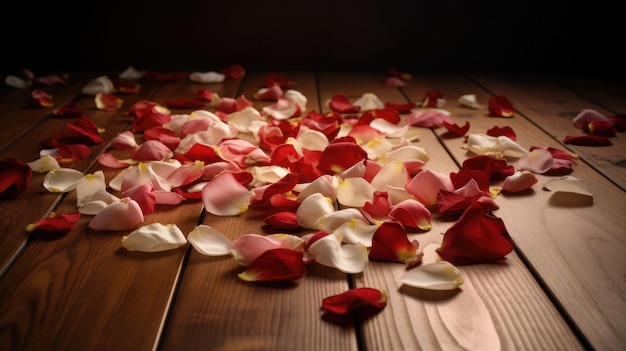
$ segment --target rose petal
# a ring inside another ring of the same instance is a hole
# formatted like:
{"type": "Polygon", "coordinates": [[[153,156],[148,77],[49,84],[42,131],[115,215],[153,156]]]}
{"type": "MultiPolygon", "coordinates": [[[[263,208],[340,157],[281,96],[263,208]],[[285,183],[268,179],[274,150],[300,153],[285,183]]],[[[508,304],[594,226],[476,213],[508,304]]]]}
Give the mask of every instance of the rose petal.
{"type": "Polygon", "coordinates": [[[157,252],[175,249],[186,244],[187,240],[178,226],[174,224],[169,224],[165,225],[158,223],[154,223],[143,226],[127,235],[122,237],[122,246],[126,249],[130,251],[157,252]]]}
{"type": "Polygon", "coordinates": [[[354,288],[339,294],[327,297],[322,300],[322,310],[331,313],[341,315],[345,315],[365,306],[371,306],[378,309],[383,309],[387,303],[387,293],[383,290],[364,287],[359,288],[354,288]]]}
{"type": "Polygon", "coordinates": [[[209,226],[200,224],[188,234],[187,239],[192,246],[201,254],[211,256],[221,256],[228,255],[233,253],[233,248],[232,241],[220,232],[209,226]]]}
{"type": "Polygon", "coordinates": [[[142,211],[138,203],[130,198],[126,197],[117,202],[113,203],[109,205],[93,217],[88,226],[92,229],[98,231],[119,231],[131,229],[141,223],[144,219],[142,211]]]}
{"type": "Polygon", "coordinates": [[[446,261],[440,261],[426,264],[415,268],[405,273],[400,280],[401,283],[409,286],[432,290],[453,290],[464,284],[459,271],[454,265],[446,261]]]}

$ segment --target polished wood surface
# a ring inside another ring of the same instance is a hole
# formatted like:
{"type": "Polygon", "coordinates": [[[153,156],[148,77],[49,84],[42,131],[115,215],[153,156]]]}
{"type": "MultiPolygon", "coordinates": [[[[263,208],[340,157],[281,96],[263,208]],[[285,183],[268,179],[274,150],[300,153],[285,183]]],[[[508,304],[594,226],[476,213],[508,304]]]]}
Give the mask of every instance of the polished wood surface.
{"type": "MultiPolygon", "coordinates": [[[[561,143],[564,135],[581,133],[570,121],[581,109],[592,108],[607,114],[625,112],[621,93],[626,90],[620,83],[547,76],[415,74],[404,89],[382,86],[386,76],[380,72],[282,71],[308,99],[308,109],[329,113],[326,100],[341,92],[353,100],[370,91],[386,102],[421,101],[426,91],[439,90],[446,100],[445,108],[457,124],[471,123],[470,132],[483,133],[495,125],[513,127],[521,147],[548,146],[569,150],[579,156],[571,175],[585,181],[594,197],[592,206],[570,207],[550,205],[550,193],[540,187],[552,177],[541,175],[532,191],[514,195],[498,194],[496,215],[503,219],[516,247],[502,263],[459,266],[465,283],[453,292],[435,292],[403,286],[399,280],[406,270],[404,264],[370,261],[364,273],[351,275],[312,262],[303,278],[292,283],[247,283],[236,276],[243,269],[229,257],[207,257],[189,246],[157,253],[128,252],[121,245],[121,237],[131,232],[98,232],[87,228],[91,216],[82,216],[74,231],[53,237],[25,233],[24,228],[51,213],[75,212],[76,194],[50,194],[42,185],[44,174],[34,173],[29,189],[15,199],[0,201],[0,350],[623,350],[626,346],[625,264],[626,205],[623,132],[619,132],[611,147],[572,146],[561,143]],[[320,310],[322,298],[360,286],[384,289],[389,297],[388,305],[377,314],[337,320],[324,319],[320,310]],[[513,118],[489,117],[486,105],[490,95],[507,95],[517,112],[513,118]],[[474,110],[459,106],[455,100],[464,94],[475,94],[484,107],[474,110]]],[[[56,106],[45,109],[26,108],[29,90],[4,88],[0,94],[1,160],[14,157],[27,163],[39,157],[40,142],[63,128],[71,119],[54,118],[52,109],[74,100],[104,132],[105,143],[93,146],[90,157],[70,166],[88,174],[102,169],[108,182],[119,171],[101,166],[96,160],[113,137],[130,127],[132,120],[125,112],[133,102],[145,99],[162,104],[174,98],[192,98],[199,87],[210,89],[224,97],[246,96],[259,109],[269,103],[252,98],[270,72],[251,72],[241,79],[209,84],[194,83],[187,80],[159,84],[143,82],[139,94],[123,95],[124,105],[117,111],[96,110],[93,97],[80,94],[82,86],[103,72],[70,72],[68,84],[51,88],[56,106]]],[[[208,224],[232,239],[246,233],[270,234],[277,231],[262,225],[266,213],[253,209],[234,217],[218,217],[204,211],[201,201],[186,201],[176,206],[161,205],[142,223],[176,223],[186,235],[199,224],[208,224]]],[[[427,150],[430,158],[425,168],[445,173],[455,172],[470,155],[463,147],[464,138],[448,138],[443,128],[423,129],[416,144],[427,150]]],[[[431,231],[410,233],[431,258],[444,233],[454,222],[434,216],[431,231]]],[[[176,114],[190,113],[194,109],[171,109],[176,114]]]]}

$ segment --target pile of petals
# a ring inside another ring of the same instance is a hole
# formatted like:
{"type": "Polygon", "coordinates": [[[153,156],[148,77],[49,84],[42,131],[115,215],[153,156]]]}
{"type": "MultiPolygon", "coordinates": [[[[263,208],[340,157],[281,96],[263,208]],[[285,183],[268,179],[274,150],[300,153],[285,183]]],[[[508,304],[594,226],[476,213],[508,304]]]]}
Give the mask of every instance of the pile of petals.
{"type": "MultiPolygon", "coordinates": [[[[92,216],[88,226],[93,231],[133,231],[122,239],[122,246],[131,251],[153,252],[180,248],[188,243],[202,255],[232,257],[243,269],[237,276],[247,282],[293,281],[302,278],[311,264],[318,264],[349,274],[361,274],[372,260],[417,267],[406,281],[421,288],[440,290],[456,288],[463,282],[455,265],[479,264],[503,260],[514,248],[503,221],[493,213],[499,208],[495,201],[499,192],[518,192],[531,189],[538,181],[534,174],[567,175],[576,157],[548,146],[525,149],[518,144],[513,129],[495,127],[484,133],[469,133],[464,147],[474,155],[464,161],[460,171],[448,174],[425,168],[431,158],[426,150],[416,144],[422,128],[445,128],[459,136],[467,134],[470,125],[457,126],[442,105],[446,103],[438,92],[428,92],[420,105],[384,102],[368,91],[353,101],[344,94],[335,94],[326,103],[331,112],[324,114],[307,108],[307,98],[294,88],[296,84],[282,75],[271,75],[251,98],[271,102],[260,110],[244,95],[234,98],[209,96],[216,110],[196,109],[189,113],[173,114],[167,107],[146,99],[134,103],[126,112],[133,120],[131,129],[116,136],[98,159],[99,165],[119,171],[107,184],[102,170],[87,175],[70,168],[59,167],[56,158],[47,155],[28,164],[46,174],[43,187],[52,192],[76,192],[78,214],[92,216]],[[209,226],[199,225],[185,236],[175,224],[143,224],[159,205],[173,206],[190,201],[201,202],[205,211],[214,216],[239,216],[251,209],[265,213],[265,224],[285,233],[264,235],[249,232],[233,239],[209,226]],[[421,265],[423,251],[418,240],[409,240],[408,234],[429,232],[433,212],[456,217],[455,223],[446,231],[436,252],[441,262],[421,265]],[[506,159],[518,159],[517,167],[508,164],[506,159]],[[500,189],[492,187],[495,181],[503,181],[500,189]]],[[[384,308],[387,294],[375,288],[354,289],[323,301],[321,309],[333,313],[345,314],[364,304],[384,308]]],[[[211,82],[239,78],[246,72],[238,65],[225,71],[191,74],[190,81],[211,82]]],[[[493,116],[513,117],[514,110],[505,96],[496,96],[488,102],[493,116]]],[[[46,144],[57,147],[70,141],[97,142],[91,128],[88,133],[53,136],[46,144]]],[[[181,79],[180,72],[161,74],[128,70],[124,75],[159,81],[181,79]]],[[[472,108],[480,107],[470,95],[458,100],[472,108]]],[[[98,87],[110,90],[110,84],[101,76],[98,87]]],[[[557,186],[552,186],[568,192],[574,187],[557,186]]]]}
{"type": "Polygon", "coordinates": [[[572,121],[574,127],[581,129],[586,134],[580,135],[568,135],[562,140],[566,144],[580,145],[587,146],[611,146],[613,144],[610,138],[615,137],[617,132],[624,129],[626,122],[626,117],[622,114],[618,114],[611,116],[605,115],[593,109],[583,109],[576,115],[572,121]]]}

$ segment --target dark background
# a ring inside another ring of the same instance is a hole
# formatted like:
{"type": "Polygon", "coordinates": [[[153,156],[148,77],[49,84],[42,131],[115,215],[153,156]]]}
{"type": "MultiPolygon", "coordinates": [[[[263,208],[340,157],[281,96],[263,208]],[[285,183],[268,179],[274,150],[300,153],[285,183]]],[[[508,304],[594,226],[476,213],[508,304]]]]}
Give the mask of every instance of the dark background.
{"type": "Polygon", "coordinates": [[[1,5],[2,61],[0,73],[8,74],[25,67],[38,74],[87,69],[124,69],[131,65],[138,69],[169,71],[183,70],[212,71],[236,63],[250,70],[384,70],[388,67],[415,72],[468,72],[539,73],[605,77],[623,79],[626,73],[623,49],[626,38],[626,16],[617,6],[601,2],[479,1],[337,0],[299,1],[209,1],[141,2],[111,0],[69,4],[50,1],[40,4],[25,1],[1,5]]]}

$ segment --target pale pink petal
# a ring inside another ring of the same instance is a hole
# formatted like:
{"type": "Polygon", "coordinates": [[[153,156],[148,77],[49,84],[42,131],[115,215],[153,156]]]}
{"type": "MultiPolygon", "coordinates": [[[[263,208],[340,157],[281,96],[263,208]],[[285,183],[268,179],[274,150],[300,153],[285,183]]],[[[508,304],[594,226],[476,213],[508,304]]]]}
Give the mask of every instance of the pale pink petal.
{"type": "Polygon", "coordinates": [[[169,191],[154,191],[155,200],[155,204],[177,205],[186,200],[185,197],[175,192],[169,191]]]}
{"type": "Polygon", "coordinates": [[[395,88],[399,88],[406,87],[407,85],[404,80],[400,79],[401,78],[391,76],[391,77],[386,78],[384,82],[383,81],[383,86],[388,87],[395,88]]]}
{"type": "Polygon", "coordinates": [[[276,101],[283,96],[283,91],[278,83],[273,83],[272,86],[260,88],[254,95],[254,98],[260,100],[269,100],[276,101]]]}
{"type": "Polygon", "coordinates": [[[322,265],[338,269],[339,271],[350,274],[355,274],[363,272],[369,261],[367,247],[361,243],[353,244],[342,244],[342,238],[333,234],[331,234],[317,240],[308,247],[308,251],[313,257],[315,261],[322,265]]]}
{"type": "MultiPolygon", "coordinates": [[[[159,169],[158,163],[148,163],[142,162],[134,166],[132,166],[123,170],[121,186],[118,190],[125,191],[138,185],[147,184],[151,184],[156,191],[171,191],[172,188],[166,178],[167,174],[161,173],[163,176],[156,173],[155,169],[159,169]]],[[[113,186],[110,181],[110,186],[113,186]]]]}
{"type": "Polygon", "coordinates": [[[204,166],[203,170],[202,179],[211,179],[217,175],[221,173],[226,171],[235,173],[244,172],[241,168],[233,162],[229,161],[219,161],[204,166]]]}
{"type": "Polygon", "coordinates": [[[409,124],[404,124],[400,125],[392,123],[383,118],[376,118],[369,123],[370,127],[391,138],[399,138],[405,136],[409,132],[410,128],[409,124]]]}
{"type": "Polygon", "coordinates": [[[43,185],[48,191],[53,192],[67,192],[71,191],[75,189],[79,181],[83,178],[84,174],[77,170],[70,168],[60,168],[51,170],[46,174],[44,178],[43,185]]]}
{"type": "Polygon", "coordinates": [[[122,237],[122,246],[130,251],[153,252],[157,252],[175,249],[187,244],[187,240],[178,226],[174,224],[169,224],[165,225],[158,223],[153,223],[148,225],[143,226],[127,235],[122,237]]]}
{"type": "Polygon", "coordinates": [[[135,138],[134,134],[130,131],[127,130],[119,134],[114,138],[112,140],[110,146],[111,148],[119,150],[131,150],[137,147],[138,145],[135,138]]]}
{"type": "Polygon", "coordinates": [[[596,120],[606,122],[612,124],[611,120],[605,115],[593,109],[584,109],[578,113],[574,118],[572,122],[575,127],[581,129],[591,121],[596,120]]]}
{"type": "Polygon", "coordinates": [[[296,212],[297,216],[297,221],[300,226],[304,228],[318,230],[321,228],[320,219],[334,212],[335,211],[332,200],[320,193],[313,193],[302,201],[296,212]]]}
{"type": "Polygon", "coordinates": [[[546,172],[552,168],[554,158],[550,152],[545,149],[538,148],[531,151],[525,155],[518,159],[517,164],[517,170],[526,170],[538,174],[542,174],[546,172]]]}
{"type": "Polygon", "coordinates": [[[203,173],[204,169],[204,162],[200,161],[195,161],[195,162],[187,164],[182,165],[167,175],[167,180],[171,185],[173,187],[178,187],[187,185],[193,182],[201,177],[203,173]]]}
{"type": "Polygon", "coordinates": [[[91,229],[99,231],[119,231],[131,229],[141,223],[144,219],[142,211],[137,202],[127,197],[117,202],[111,204],[94,216],[88,225],[91,229]]]}
{"type": "Polygon", "coordinates": [[[407,191],[413,195],[419,201],[423,204],[428,207],[434,206],[437,202],[437,196],[440,190],[446,190],[452,192],[454,191],[454,187],[450,178],[448,175],[427,169],[422,171],[412,178],[407,185],[407,191]]]}
{"type": "Polygon", "coordinates": [[[126,168],[132,165],[137,164],[138,161],[130,159],[122,160],[117,159],[113,154],[109,153],[102,153],[98,158],[98,163],[104,166],[111,168],[115,168],[119,169],[122,168],[126,168]]]}
{"type": "Polygon", "coordinates": [[[376,189],[366,180],[362,178],[347,178],[339,182],[337,189],[337,200],[341,205],[351,207],[362,207],[367,202],[371,200],[376,189]]]}
{"type": "Polygon", "coordinates": [[[351,131],[347,135],[354,138],[359,145],[362,145],[380,138],[384,135],[379,131],[373,128],[368,125],[358,125],[353,127],[351,131]]]}
{"type": "Polygon", "coordinates": [[[201,224],[196,227],[188,234],[187,239],[192,246],[201,254],[211,256],[224,256],[233,254],[232,245],[232,241],[220,232],[209,226],[201,224]]]}
{"type": "Polygon", "coordinates": [[[516,192],[526,190],[531,188],[538,181],[535,175],[530,171],[522,170],[524,171],[518,171],[511,175],[505,178],[501,188],[502,190],[512,192],[516,192]]]}
{"type": "Polygon", "coordinates": [[[442,127],[446,123],[450,124],[454,124],[453,120],[452,120],[448,111],[437,109],[428,109],[416,108],[418,109],[413,109],[407,117],[406,123],[412,126],[426,128],[437,128],[442,127]]]}
{"type": "Polygon", "coordinates": [[[164,144],[157,140],[147,140],[141,144],[133,151],[131,156],[133,160],[142,161],[160,161],[173,156],[173,152],[164,144]]]}
{"type": "Polygon", "coordinates": [[[233,216],[238,215],[247,211],[250,201],[250,193],[248,189],[239,183],[232,173],[226,172],[217,176],[206,185],[202,190],[202,201],[207,212],[219,216],[233,216]]]}

